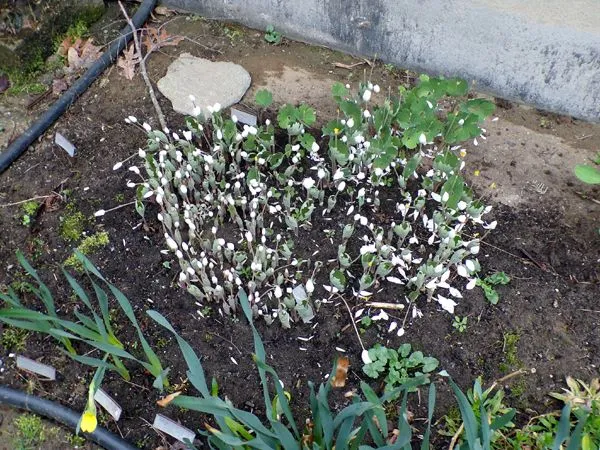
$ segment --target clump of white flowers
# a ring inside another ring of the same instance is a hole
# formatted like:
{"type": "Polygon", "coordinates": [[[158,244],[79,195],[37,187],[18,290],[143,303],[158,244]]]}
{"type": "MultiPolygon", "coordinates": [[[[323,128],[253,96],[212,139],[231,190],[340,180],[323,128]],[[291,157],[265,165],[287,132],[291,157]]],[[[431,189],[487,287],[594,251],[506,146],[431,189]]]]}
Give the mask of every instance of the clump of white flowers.
{"type": "MultiPolygon", "coordinates": [[[[322,144],[306,131],[316,121],[315,111],[305,105],[281,107],[275,125],[268,121],[259,126],[241,124],[236,117],[225,118],[218,104],[208,108],[212,115],[208,121],[198,117],[187,119],[188,129],[179,133],[154,129],[130,116],[127,121],[144,129],[148,136],[148,148],[138,151],[144,171],[143,175],[137,165],[128,168],[140,180],[127,183],[137,189],[136,208],[143,214],[145,201],[151,198],[158,208],[158,219],[163,225],[166,247],[180,262],[179,282],[201,303],[219,302],[221,314],[235,313],[237,292],[242,286],[248,293],[255,314],[271,322],[277,318],[286,328],[296,321],[310,322],[320,304],[339,294],[354,293],[360,301],[373,301],[384,283],[391,287],[407,313],[403,324],[390,323],[389,332],[404,333],[406,321],[419,317],[425,304],[434,300],[441,309],[454,313],[463,288],[473,288],[479,267],[476,257],[479,250],[479,239],[465,237],[465,227],[493,228],[495,223],[487,224],[482,218],[491,209],[476,200],[460,175],[463,165],[458,146],[449,145],[481,135],[480,123],[487,105],[478,99],[469,101],[442,120],[436,101],[444,95],[465,95],[456,80],[423,79],[420,86],[404,93],[403,100],[389,98],[380,106],[372,104],[372,97],[381,91],[378,85],[362,83],[356,96],[351,96],[347,87],[337,83],[332,90],[342,116],[324,126],[322,144]],[[337,259],[321,262],[318,248],[307,249],[307,243],[321,232],[337,247],[337,259]],[[312,229],[313,219],[331,221],[332,229],[312,229]],[[327,282],[317,285],[322,265],[329,264],[327,282]],[[288,134],[284,142],[275,142],[276,126],[288,134]]],[[[375,320],[389,320],[384,311],[377,309],[370,311],[375,320]]]]}

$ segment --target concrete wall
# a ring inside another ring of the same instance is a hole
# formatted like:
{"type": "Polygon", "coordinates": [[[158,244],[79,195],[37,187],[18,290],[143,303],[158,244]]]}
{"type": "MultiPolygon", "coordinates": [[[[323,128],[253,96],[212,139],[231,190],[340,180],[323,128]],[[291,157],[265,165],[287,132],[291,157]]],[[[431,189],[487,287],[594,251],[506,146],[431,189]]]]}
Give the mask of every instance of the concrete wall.
{"type": "Polygon", "coordinates": [[[208,17],[238,22],[254,28],[264,29],[269,23],[289,37],[367,56],[373,55],[404,68],[435,74],[459,76],[476,83],[476,89],[511,100],[520,101],[548,110],[600,122],[600,0],[302,0],[163,0],[164,4],[184,10],[193,11],[208,17]]]}

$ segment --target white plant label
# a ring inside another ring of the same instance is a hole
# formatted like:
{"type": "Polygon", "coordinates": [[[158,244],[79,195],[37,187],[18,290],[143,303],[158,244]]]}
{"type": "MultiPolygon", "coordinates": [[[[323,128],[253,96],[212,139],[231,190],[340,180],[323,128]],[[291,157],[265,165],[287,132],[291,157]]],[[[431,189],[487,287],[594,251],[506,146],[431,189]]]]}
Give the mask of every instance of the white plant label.
{"type": "Polygon", "coordinates": [[[56,370],[54,367],[44,364],[38,362],[20,355],[17,355],[16,359],[16,363],[18,368],[39,375],[48,379],[49,380],[56,380],[56,370]]]}

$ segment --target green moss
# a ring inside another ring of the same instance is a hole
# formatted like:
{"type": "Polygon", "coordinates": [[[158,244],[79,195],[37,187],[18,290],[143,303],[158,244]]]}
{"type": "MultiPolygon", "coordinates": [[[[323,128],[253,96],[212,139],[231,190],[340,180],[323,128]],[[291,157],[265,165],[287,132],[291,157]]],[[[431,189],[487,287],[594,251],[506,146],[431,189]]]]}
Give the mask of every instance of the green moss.
{"type": "Polygon", "coordinates": [[[43,25],[37,30],[24,37],[22,42],[15,51],[16,59],[11,62],[3,62],[2,70],[8,74],[13,88],[8,92],[13,93],[25,92],[32,93],[41,89],[40,83],[35,83],[35,78],[45,71],[47,58],[53,54],[65,36],[82,37],[88,34],[89,27],[101,17],[104,11],[104,6],[85,6],[72,2],[45,19],[43,25]]]}
{"type": "MultiPolygon", "coordinates": [[[[96,252],[100,249],[109,244],[109,236],[108,232],[98,232],[83,239],[77,248],[81,253],[87,256],[96,252]]],[[[83,264],[78,260],[73,253],[65,262],[65,266],[73,268],[78,271],[83,271],[83,264]]]]}
{"type": "Polygon", "coordinates": [[[40,417],[32,414],[23,414],[15,419],[14,423],[17,430],[17,435],[14,443],[17,450],[31,450],[40,448],[46,437],[45,428],[40,417]]]}
{"type": "Polygon", "coordinates": [[[511,395],[516,398],[522,398],[522,397],[526,390],[526,383],[524,379],[522,379],[512,384],[514,385],[511,386],[510,392],[511,390],[511,395]]]}
{"type": "Polygon", "coordinates": [[[61,219],[60,230],[59,230],[61,237],[67,241],[72,242],[78,241],[80,240],[85,229],[86,222],[86,218],[82,212],[77,210],[72,202],[71,204],[67,205],[66,214],[61,219]]]}
{"type": "Polygon", "coordinates": [[[500,364],[499,368],[503,372],[507,372],[514,369],[522,366],[522,362],[518,359],[518,345],[520,338],[520,334],[517,332],[507,332],[503,334],[503,342],[504,362],[500,364]]]}
{"type": "Polygon", "coordinates": [[[3,330],[2,334],[0,337],[0,345],[6,349],[9,349],[13,351],[22,351],[25,347],[26,340],[29,335],[29,331],[19,328],[10,326],[6,326],[3,330]]]}

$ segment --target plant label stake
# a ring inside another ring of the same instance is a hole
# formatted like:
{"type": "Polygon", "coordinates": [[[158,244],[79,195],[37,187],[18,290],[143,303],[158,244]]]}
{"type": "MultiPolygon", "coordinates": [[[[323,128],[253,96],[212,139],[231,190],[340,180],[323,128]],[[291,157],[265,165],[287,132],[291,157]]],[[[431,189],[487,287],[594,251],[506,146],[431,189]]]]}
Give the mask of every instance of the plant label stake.
{"type": "Polygon", "coordinates": [[[160,414],[156,414],[153,425],[153,429],[154,428],[167,434],[173,437],[179,441],[184,443],[184,439],[189,439],[190,442],[193,442],[195,438],[195,433],[191,430],[187,428],[180,425],[167,417],[160,414]]]}
{"type": "Polygon", "coordinates": [[[76,148],[68,139],[58,132],[56,132],[55,135],[55,143],[65,150],[69,155],[69,156],[73,157],[75,156],[76,148]]]}
{"type": "Polygon", "coordinates": [[[122,412],[121,406],[111,397],[107,393],[101,389],[98,389],[94,396],[94,400],[99,404],[113,417],[115,421],[118,421],[122,412]]]}
{"type": "Polygon", "coordinates": [[[256,116],[234,108],[230,108],[230,114],[236,116],[239,122],[246,124],[250,126],[256,126],[257,124],[257,118],[256,116]]]}
{"type": "Polygon", "coordinates": [[[294,298],[297,302],[302,302],[308,299],[308,297],[305,289],[303,285],[297,285],[292,291],[294,298]]]}
{"type": "Polygon", "coordinates": [[[52,381],[56,380],[56,370],[55,368],[45,364],[43,364],[17,354],[16,363],[18,368],[41,376],[47,379],[52,381]]]}

